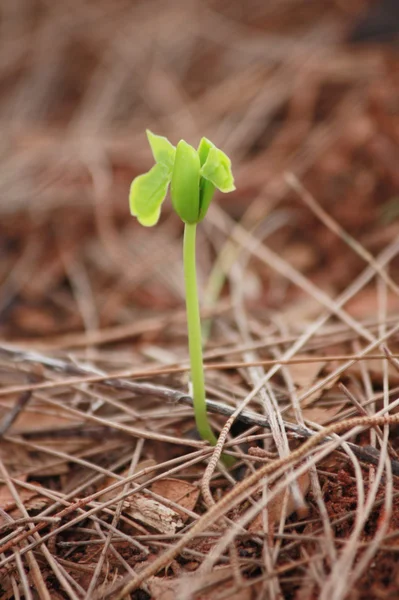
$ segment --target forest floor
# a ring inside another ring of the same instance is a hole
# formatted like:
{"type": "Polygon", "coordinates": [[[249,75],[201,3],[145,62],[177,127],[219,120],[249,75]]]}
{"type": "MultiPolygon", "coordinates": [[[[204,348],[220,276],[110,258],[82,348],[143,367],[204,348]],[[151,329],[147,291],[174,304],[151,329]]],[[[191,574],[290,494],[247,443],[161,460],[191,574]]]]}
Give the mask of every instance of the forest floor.
{"type": "Polygon", "coordinates": [[[399,547],[399,55],[396,45],[349,42],[352,30],[368,2],[292,0],[266,2],[229,0],[185,1],[70,0],[60,3],[10,3],[1,23],[0,94],[1,123],[0,192],[0,599],[28,599],[242,600],[279,599],[365,600],[399,598],[398,554],[399,547]],[[217,198],[198,231],[198,266],[204,329],[204,358],[209,412],[214,432],[220,432],[231,414],[224,449],[238,460],[228,471],[213,459],[216,450],[198,439],[189,388],[180,223],[167,202],[156,229],[141,228],[129,214],[128,191],[132,178],[152,166],[145,128],[178,141],[181,137],[194,144],[205,134],[232,157],[237,191],[217,198]]]}

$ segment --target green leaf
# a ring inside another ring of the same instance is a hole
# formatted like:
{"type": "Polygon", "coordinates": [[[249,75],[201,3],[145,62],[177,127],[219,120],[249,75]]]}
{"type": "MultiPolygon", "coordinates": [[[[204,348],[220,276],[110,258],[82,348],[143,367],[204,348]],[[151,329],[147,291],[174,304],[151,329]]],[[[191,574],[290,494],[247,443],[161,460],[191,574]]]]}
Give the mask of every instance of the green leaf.
{"type": "Polygon", "coordinates": [[[212,146],[209,150],[206,160],[200,171],[201,176],[212,183],[217,188],[224,193],[227,193],[235,190],[234,181],[231,168],[231,162],[227,155],[217,148],[212,146]]]}
{"type": "Polygon", "coordinates": [[[160,136],[153,134],[150,130],[146,130],[147,137],[156,163],[160,163],[163,164],[169,168],[170,172],[172,171],[175,159],[176,149],[166,137],[160,136]]]}
{"type": "Polygon", "coordinates": [[[199,217],[198,221],[203,220],[206,215],[215,192],[215,186],[208,180],[202,177],[201,176],[200,183],[200,206],[199,217]]]}
{"type": "Polygon", "coordinates": [[[150,215],[149,216],[145,216],[141,215],[140,217],[137,217],[139,222],[142,226],[149,227],[156,225],[159,219],[161,213],[161,209],[160,206],[157,210],[150,215]]]}
{"type": "Polygon", "coordinates": [[[200,171],[200,159],[197,151],[182,139],[177,146],[171,184],[171,195],[173,207],[182,220],[186,223],[193,224],[199,221],[200,208],[199,201],[200,171]]]}
{"type": "Polygon", "coordinates": [[[144,226],[152,226],[156,224],[159,218],[161,205],[166,196],[168,187],[171,178],[170,169],[165,165],[160,163],[155,165],[146,173],[135,178],[131,185],[129,199],[131,214],[137,217],[138,221],[144,226]]]}
{"type": "MultiPolygon", "coordinates": [[[[200,179],[200,205],[199,222],[205,217],[208,210],[210,204],[214,195],[215,187],[210,181],[202,177],[200,179]]],[[[199,155],[201,167],[204,165],[207,159],[210,149],[215,147],[213,143],[207,138],[203,137],[201,140],[197,150],[199,155]]]]}
{"type": "Polygon", "coordinates": [[[197,150],[199,155],[201,167],[204,165],[207,159],[210,149],[215,147],[213,143],[208,139],[204,137],[201,140],[197,150]]]}

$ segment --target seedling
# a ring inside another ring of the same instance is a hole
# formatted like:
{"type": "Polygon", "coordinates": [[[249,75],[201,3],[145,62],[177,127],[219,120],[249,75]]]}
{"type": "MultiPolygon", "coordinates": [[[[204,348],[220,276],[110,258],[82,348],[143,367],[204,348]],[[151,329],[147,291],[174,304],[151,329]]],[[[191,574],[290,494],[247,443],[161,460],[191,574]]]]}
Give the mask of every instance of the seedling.
{"type": "Polygon", "coordinates": [[[131,213],[144,226],[153,226],[158,222],[163,202],[171,183],[171,196],[173,208],[185,224],[183,252],[187,321],[195,417],[197,428],[202,438],[216,446],[217,440],[209,424],[206,408],[201,330],[196,272],[196,228],[198,223],[204,219],[216,188],[225,193],[235,190],[230,158],[207,139],[203,137],[197,150],[182,139],[175,148],[167,138],[156,135],[147,130],[147,136],[156,164],[146,173],[135,178],[131,185],[129,201],[131,213]]]}

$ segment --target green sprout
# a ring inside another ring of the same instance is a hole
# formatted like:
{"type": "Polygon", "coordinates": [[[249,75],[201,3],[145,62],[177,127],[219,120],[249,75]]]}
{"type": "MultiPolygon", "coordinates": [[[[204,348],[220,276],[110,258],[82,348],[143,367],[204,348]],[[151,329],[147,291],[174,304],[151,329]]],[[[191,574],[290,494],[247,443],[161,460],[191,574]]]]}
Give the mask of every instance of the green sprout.
{"type": "MultiPolygon", "coordinates": [[[[167,138],[156,135],[147,130],[147,136],[156,164],[146,173],[135,178],[131,185],[129,201],[131,213],[144,226],[153,226],[158,222],[163,202],[171,183],[171,196],[173,208],[185,224],[183,253],[187,319],[195,420],[200,436],[211,444],[216,446],[217,440],[209,424],[206,407],[201,329],[196,272],[196,228],[198,223],[204,219],[216,188],[225,193],[235,190],[230,158],[206,138],[202,138],[197,150],[182,139],[175,148],[167,138]]],[[[232,457],[224,457],[225,464],[230,463],[227,459],[232,457]]]]}

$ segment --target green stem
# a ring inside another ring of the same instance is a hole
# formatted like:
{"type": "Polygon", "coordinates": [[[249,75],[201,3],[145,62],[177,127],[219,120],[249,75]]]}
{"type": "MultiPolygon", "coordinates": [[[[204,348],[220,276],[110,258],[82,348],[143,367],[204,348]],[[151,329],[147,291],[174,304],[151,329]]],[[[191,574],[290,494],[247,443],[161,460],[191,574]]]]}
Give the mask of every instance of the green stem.
{"type": "MultiPolygon", "coordinates": [[[[217,445],[217,440],[209,424],[207,413],[204,377],[202,345],[202,337],[197,286],[196,267],[196,224],[186,224],[184,232],[183,261],[184,263],[184,273],[186,297],[186,304],[191,372],[191,377],[193,389],[194,410],[196,423],[198,431],[202,439],[206,440],[213,446],[217,445]]],[[[222,453],[221,457],[224,464],[228,467],[233,466],[237,460],[233,457],[222,453]]]]}
{"type": "Polygon", "coordinates": [[[191,376],[193,389],[194,409],[195,417],[197,428],[202,439],[207,440],[212,445],[216,445],[217,439],[212,431],[208,421],[206,406],[201,331],[196,272],[196,224],[186,224],[184,232],[184,245],[183,249],[184,271],[186,298],[186,304],[191,372],[191,376]]]}

